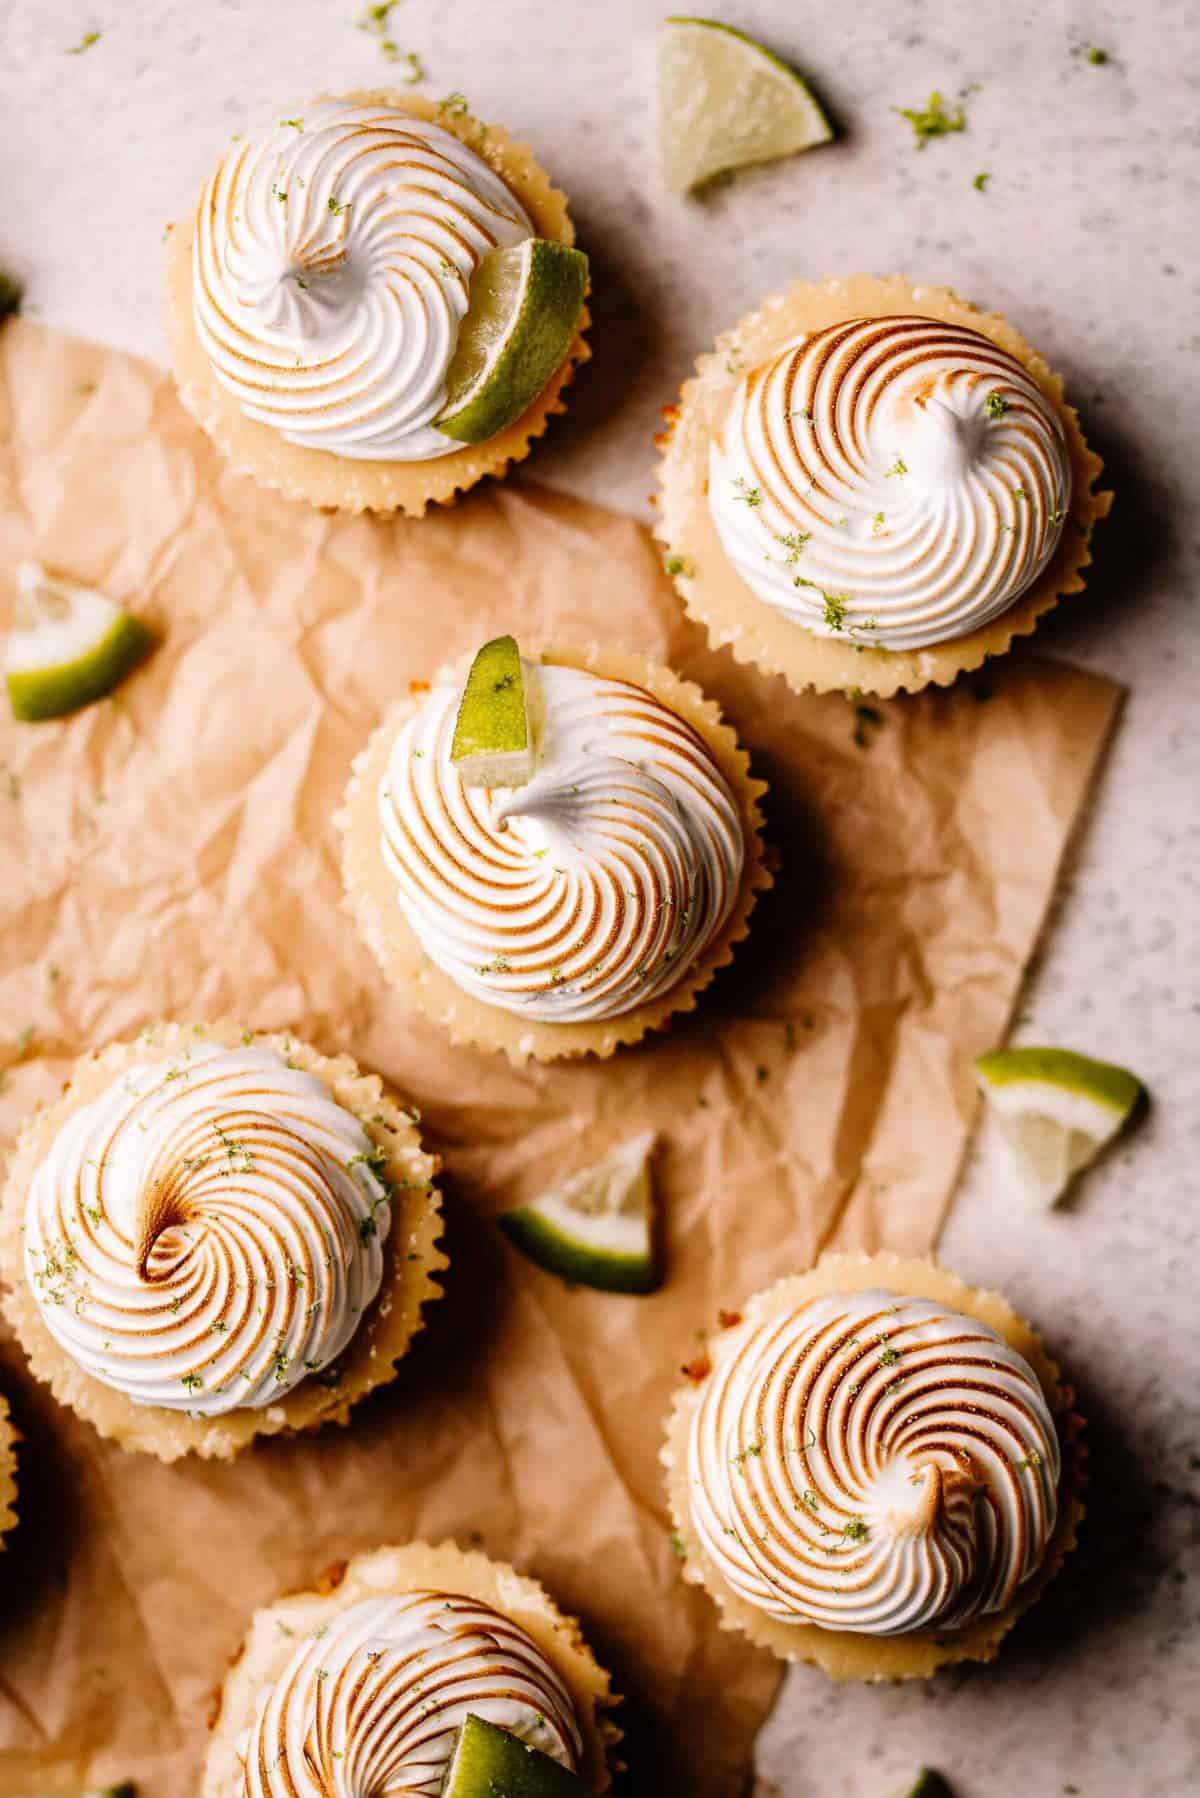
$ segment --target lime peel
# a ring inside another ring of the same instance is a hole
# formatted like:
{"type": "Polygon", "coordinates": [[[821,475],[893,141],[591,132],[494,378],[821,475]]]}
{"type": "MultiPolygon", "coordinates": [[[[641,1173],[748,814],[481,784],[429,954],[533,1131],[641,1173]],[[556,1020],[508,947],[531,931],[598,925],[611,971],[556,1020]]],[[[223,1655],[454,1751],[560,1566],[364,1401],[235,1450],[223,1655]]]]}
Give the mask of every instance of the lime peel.
{"type": "Polygon", "coordinates": [[[483,256],[472,278],[467,311],[460,325],[456,347],[446,377],[447,399],[435,423],[438,429],[456,441],[472,444],[487,442],[526,413],[567,356],[575,336],[588,287],[588,259],[583,253],[556,240],[529,238],[515,246],[493,249],[483,256]]]}
{"type": "Polygon", "coordinates": [[[584,1798],[592,1789],[565,1766],[508,1731],[470,1712],[463,1725],[442,1788],[441,1798],[523,1798],[584,1798]]]}
{"type": "Polygon", "coordinates": [[[1124,1126],[1145,1092],[1140,1081],[1125,1069],[1065,1049],[1029,1046],[992,1052],[977,1059],[975,1066],[979,1087],[994,1112],[1027,1198],[1044,1208],[1053,1204],[1074,1178],[1124,1126]]]}
{"type": "Polygon", "coordinates": [[[910,1788],[907,1798],[953,1798],[951,1787],[940,1773],[933,1769],[923,1768],[919,1773],[915,1784],[910,1788]]]}
{"type": "Polygon", "coordinates": [[[681,193],[693,190],[719,174],[754,163],[774,160],[830,141],[834,134],[828,119],[803,78],[785,62],[748,35],[717,21],[689,16],[669,16],[660,49],[659,72],[660,134],[665,168],[670,185],[681,193]]]}
{"type": "Polygon", "coordinates": [[[653,1245],[653,1198],[650,1165],[656,1137],[651,1130],[634,1137],[601,1162],[571,1175],[529,1204],[502,1215],[499,1224],[512,1243],[543,1268],[571,1282],[613,1292],[645,1295],[659,1284],[653,1245]]]}
{"type": "Polygon", "coordinates": [[[522,786],[534,773],[535,758],[523,663],[515,638],[509,634],[489,641],[475,654],[458,708],[450,757],[465,785],[491,788],[522,786]]]}

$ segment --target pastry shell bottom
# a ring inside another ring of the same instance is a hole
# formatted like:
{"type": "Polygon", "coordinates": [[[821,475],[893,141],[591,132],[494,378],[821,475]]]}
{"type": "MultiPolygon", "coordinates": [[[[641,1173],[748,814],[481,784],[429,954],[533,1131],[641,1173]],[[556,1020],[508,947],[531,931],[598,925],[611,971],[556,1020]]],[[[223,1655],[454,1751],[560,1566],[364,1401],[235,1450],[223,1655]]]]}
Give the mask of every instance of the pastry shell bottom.
{"type": "Polygon", "coordinates": [[[796,1308],[823,1294],[874,1288],[931,1299],[988,1325],[1031,1364],[1058,1428],[1063,1459],[1058,1516],[1042,1562],[1008,1606],[949,1633],[930,1628],[888,1638],[782,1622],[763,1613],[734,1591],[705,1550],[692,1523],[688,1489],[688,1443],[692,1421],[701,1400],[704,1375],[677,1391],[669,1416],[663,1456],[673,1523],[685,1556],[681,1565],[685,1581],[702,1586],[718,1605],[722,1627],[740,1632],[786,1661],[816,1665],[833,1681],[896,1681],[929,1676],[940,1667],[963,1661],[991,1661],[1016,1620],[1037,1601],[1075,1544],[1083,1507],[1084,1422],[1074,1409],[1075,1397],[1038,1336],[1000,1294],[971,1287],[929,1258],[906,1258],[883,1252],[870,1255],[826,1255],[806,1274],[785,1278],[755,1296],[743,1307],[738,1319],[760,1320],[796,1308]]]}
{"type": "Polygon", "coordinates": [[[442,1294],[435,1275],[449,1263],[438,1246],[441,1233],[440,1195],[432,1184],[439,1163],[423,1150],[413,1118],[374,1075],[364,1074],[348,1055],[330,1059],[288,1033],[251,1033],[229,1019],[210,1024],[158,1024],[131,1041],[116,1043],[80,1059],[62,1098],[35,1115],[23,1129],[0,1200],[0,1271],[8,1288],[2,1305],[36,1377],[48,1385],[56,1398],[126,1450],[149,1453],[168,1463],[191,1451],[205,1458],[231,1459],[256,1437],[312,1429],[331,1422],[346,1424],[354,1403],[394,1376],[396,1366],[423,1322],[423,1305],[442,1294]],[[395,1187],[380,1290],[336,1364],[341,1374],[336,1386],[305,1379],[271,1407],[238,1409],[211,1420],[140,1403],[89,1375],[69,1356],[48,1330],[24,1272],[23,1229],[26,1199],[34,1174],[64,1122],[147,1056],[181,1057],[200,1043],[236,1047],[250,1041],[274,1050],[325,1083],[335,1100],[358,1119],[373,1144],[386,1152],[382,1171],[395,1187]]]}
{"type": "Polygon", "coordinates": [[[3,1538],[17,1523],[17,1468],[16,1445],[21,1438],[12,1422],[7,1400],[0,1394],[0,1552],[4,1546],[3,1538]]]}
{"type": "Polygon", "coordinates": [[[257,1713],[259,1700],[280,1676],[296,1649],[296,1639],[321,1627],[352,1604],[380,1595],[427,1591],[466,1596],[491,1606],[527,1632],[565,1683],[571,1696],[585,1746],[581,1774],[596,1793],[609,1789],[614,1747],[620,1735],[606,1714],[614,1702],[609,1677],[597,1664],[575,1619],[562,1614],[540,1583],[477,1551],[463,1551],[452,1542],[379,1548],[329,1570],[315,1589],[281,1599],[255,1613],[241,1651],[228,1672],[217,1703],[200,1798],[241,1798],[243,1766],[238,1750],[257,1713]]]}
{"type": "Polygon", "coordinates": [[[343,834],[343,869],[348,908],[389,982],[447,1031],[452,1041],[504,1052],[514,1064],[593,1054],[601,1058],[663,1026],[673,1014],[695,1010],[697,998],[745,935],[758,893],[773,884],[763,858],[761,801],[767,786],[750,775],[749,759],[715,705],[692,683],[637,654],[608,647],[532,646],[524,651],[546,664],[586,669],[606,678],[627,681],[645,690],[694,729],[731,787],[743,831],[746,861],[732,911],[712,943],[670,989],[651,1002],[602,1021],[553,1023],[526,1019],[467,993],[426,956],[403,914],[384,857],[376,797],[397,732],[424,697],[419,694],[395,707],[356,759],[339,824],[343,834]]]}
{"type": "Polygon", "coordinates": [[[855,276],[797,283],[764,303],[718,339],[714,350],[698,358],[695,376],[682,386],[678,405],[667,410],[655,527],[688,615],[704,626],[714,646],[728,646],[736,659],[781,675],[795,691],[855,690],[881,697],[952,682],[960,673],[978,669],[987,658],[1005,653],[1017,637],[1030,634],[1059,598],[1082,590],[1092,526],[1110,510],[1112,493],[1093,490],[1104,466],[1084,441],[1076,411],[1065,403],[1061,377],[999,313],[983,311],[944,288],[914,285],[903,277],[855,276]],[[1015,357],[1029,372],[1062,422],[1072,471],[1072,502],[1059,544],[1048,566],[1005,613],[980,630],[924,648],[894,651],[815,634],[756,596],[727,559],[708,506],[709,448],[724,420],[744,372],[777,353],[792,337],[858,316],[876,318],[914,313],[975,330],[1015,357]]]}

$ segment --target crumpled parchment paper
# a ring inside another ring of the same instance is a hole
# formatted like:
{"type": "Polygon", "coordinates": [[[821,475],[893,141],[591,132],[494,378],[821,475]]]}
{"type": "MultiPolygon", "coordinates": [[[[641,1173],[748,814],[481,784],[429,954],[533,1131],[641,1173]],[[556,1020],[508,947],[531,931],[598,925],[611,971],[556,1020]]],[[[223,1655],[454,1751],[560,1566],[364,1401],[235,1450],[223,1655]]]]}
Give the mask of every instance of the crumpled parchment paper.
{"type": "Polygon", "coordinates": [[[446,1164],[448,1291],[393,1385],[359,1408],[350,1429],[254,1448],[232,1466],[163,1465],[104,1444],[31,1382],[16,1344],[0,1338],[0,1375],[23,1433],[21,1523],[0,1561],[0,1790],[133,1776],[146,1798],[191,1798],[213,1695],[253,1608],[378,1542],[454,1535],[534,1572],[584,1625],[622,1693],[632,1790],[713,1798],[737,1791],[777,1680],[773,1666],[717,1627],[715,1609],[677,1579],[657,1460],[665,1402],[718,1310],[830,1246],[922,1250],[935,1240],[975,1109],[969,1058],[1001,1038],[1119,697],[1111,684],[1060,666],[1017,658],[969,683],[857,714],[843,697],[801,698],[709,651],[684,619],[649,537],[635,522],[527,485],[492,486],[419,523],[325,517],[228,474],[157,368],[18,320],[0,335],[0,617],[6,616],[16,561],[31,555],[132,605],[163,632],[158,653],[113,699],[65,722],[0,729],[0,1140],[8,1145],[25,1111],[55,1094],[78,1052],[156,1019],[236,1015],[252,1026],[293,1028],[327,1051],[349,1050],[416,1103],[446,1164]],[[778,883],[695,1018],[608,1063],[513,1070],[501,1058],[453,1049],[385,989],[343,910],[332,820],[354,755],[392,698],[451,656],[504,629],[577,641],[603,636],[668,660],[719,698],[766,779],[778,883]],[[566,1289],[510,1252],[489,1219],[647,1125],[662,1133],[657,1168],[668,1272],[662,1293],[641,1301],[566,1289]]]}

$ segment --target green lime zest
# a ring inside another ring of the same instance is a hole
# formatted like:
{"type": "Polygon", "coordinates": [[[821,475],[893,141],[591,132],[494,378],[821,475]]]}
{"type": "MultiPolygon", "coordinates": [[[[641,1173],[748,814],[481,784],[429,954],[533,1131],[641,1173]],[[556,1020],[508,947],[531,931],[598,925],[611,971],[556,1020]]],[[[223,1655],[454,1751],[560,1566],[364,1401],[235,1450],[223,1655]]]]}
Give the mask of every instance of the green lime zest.
{"type": "Polygon", "coordinates": [[[933,139],[964,131],[967,123],[964,108],[960,105],[947,112],[942,94],[935,90],[930,95],[925,108],[897,108],[893,109],[913,127],[915,148],[923,150],[933,139]]]}

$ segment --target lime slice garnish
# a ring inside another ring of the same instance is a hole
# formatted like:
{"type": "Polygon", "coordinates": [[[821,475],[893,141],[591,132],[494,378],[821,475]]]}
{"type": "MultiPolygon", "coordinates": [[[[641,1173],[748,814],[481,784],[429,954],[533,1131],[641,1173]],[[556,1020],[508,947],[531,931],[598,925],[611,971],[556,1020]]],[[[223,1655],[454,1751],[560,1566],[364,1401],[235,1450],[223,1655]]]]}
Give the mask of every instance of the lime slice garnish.
{"type": "Polygon", "coordinates": [[[154,645],[153,633],[139,620],[96,591],[50,576],[37,564],[27,563],[18,568],[14,619],[5,643],[4,670],[13,715],[20,721],[33,721],[61,717],[109,694],[154,645]]]}
{"type": "Polygon", "coordinates": [[[562,1765],[509,1732],[473,1714],[467,1715],[442,1787],[442,1798],[583,1798],[592,1788],[562,1765]]]}
{"type": "Polygon", "coordinates": [[[1088,1165],[1123,1126],[1143,1095],[1141,1083],[1127,1070],[1068,1050],[1043,1047],[1023,1047],[989,1053],[975,1062],[979,1086],[996,1115],[1028,1199],[1044,1208],[1052,1205],[1079,1171],[1088,1165]]]}
{"type": "Polygon", "coordinates": [[[807,84],[794,70],[746,34],[712,20],[684,17],[668,18],[659,51],[660,136],[669,185],[682,192],[696,188],[719,173],[794,153],[831,140],[833,129],[807,84]]]}
{"type": "Polygon", "coordinates": [[[648,1131],[630,1140],[602,1162],[572,1175],[528,1205],[502,1215],[499,1222],[511,1241],[541,1267],[571,1282],[616,1292],[647,1293],[658,1284],[653,1243],[653,1210],[650,1160],[656,1137],[648,1131]]]}
{"type": "Polygon", "coordinates": [[[513,247],[492,250],[483,257],[472,279],[468,309],[460,325],[456,348],[447,373],[447,401],[435,424],[448,436],[464,443],[484,443],[519,418],[533,403],[566,356],[574,338],[588,285],[587,256],[557,241],[531,238],[513,247]]]}
{"type": "Polygon", "coordinates": [[[487,787],[516,787],[530,780],[534,771],[535,760],[522,661],[517,643],[510,634],[487,642],[474,657],[460,703],[452,742],[451,759],[465,785],[487,787]]]}

